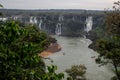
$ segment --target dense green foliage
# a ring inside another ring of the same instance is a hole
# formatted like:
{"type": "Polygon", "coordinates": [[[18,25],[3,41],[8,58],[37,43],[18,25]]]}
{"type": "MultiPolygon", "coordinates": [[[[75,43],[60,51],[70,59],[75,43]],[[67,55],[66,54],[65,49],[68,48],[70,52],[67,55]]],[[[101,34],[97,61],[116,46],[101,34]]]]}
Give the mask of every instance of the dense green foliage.
{"type": "Polygon", "coordinates": [[[58,73],[58,75],[55,71],[57,70],[57,66],[52,65],[50,66],[47,67],[48,72],[47,70],[46,74],[43,75],[41,79],[42,80],[62,80],[64,78],[64,74],[62,73],[58,73]]]}
{"type": "MultiPolygon", "coordinates": [[[[72,65],[70,69],[66,69],[66,71],[70,77],[72,77],[73,80],[86,80],[84,74],[86,73],[86,69],[88,69],[83,65],[73,65],[73,67],[72,65]]],[[[68,80],[69,80],[69,79],[68,78],[68,80]]]]}
{"type": "Polygon", "coordinates": [[[96,51],[97,49],[97,45],[96,45],[98,40],[102,38],[105,38],[105,25],[103,24],[95,28],[91,31],[90,31],[88,36],[86,37],[93,41],[93,43],[89,45],[89,49],[90,48],[96,51]]]}
{"type": "Polygon", "coordinates": [[[10,22],[1,22],[0,25],[0,80],[58,80],[59,77],[59,80],[63,78],[65,76],[62,73],[58,74],[55,73],[56,68],[55,66],[49,67],[48,68],[48,72],[46,72],[46,68],[44,63],[42,59],[38,56],[38,52],[39,53],[45,49],[49,43],[47,36],[45,33],[41,32],[33,26],[25,27],[20,27],[19,24],[18,24],[13,21],[8,21],[10,22]]]}
{"type": "Polygon", "coordinates": [[[107,39],[108,40],[105,39],[99,40],[97,46],[97,50],[100,54],[96,60],[97,63],[104,65],[108,63],[111,63],[113,66],[115,70],[115,73],[118,78],[120,78],[120,74],[119,70],[120,64],[120,38],[118,37],[112,37],[114,38],[109,38],[109,40],[107,39]]]}
{"type": "Polygon", "coordinates": [[[120,1],[116,2],[115,2],[114,11],[110,12],[107,13],[106,22],[107,27],[106,28],[106,34],[107,38],[105,39],[99,40],[97,44],[97,51],[100,53],[97,59],[96,58],[96,62],[97,62],[103,65],[109,63],[111,63],[113,66],[115,71],[116,77],[112,78],[114,80],[120,80],[120,74],[119,70],[120,64],[120,1]]]}
{"type": "Polygon", "coordinates": [[[0,26],[0,58],[0,79],[8,80],[8,79],[12,80],[13,79],[17,79],[22,80],[36,78],[40,76],[41,75],[37,75],[41,73],[41,74],[45,73],[44,70],[44,66],[45,66],[42,60],[38,55],[37,53],[42,51],[45,47],[45,44],[47,44],[46,35],[43,33],[37,33],[37,30],[33,28],[27,29],[25,29],[16,24],[16,23],[12,21],[10,22],[5,23],[0,26]],[[34,74],[38,74],[36,75],[34,77],[34,74]],[[32,29],[32,33],[31,31],[30,29],[32,29]]]}

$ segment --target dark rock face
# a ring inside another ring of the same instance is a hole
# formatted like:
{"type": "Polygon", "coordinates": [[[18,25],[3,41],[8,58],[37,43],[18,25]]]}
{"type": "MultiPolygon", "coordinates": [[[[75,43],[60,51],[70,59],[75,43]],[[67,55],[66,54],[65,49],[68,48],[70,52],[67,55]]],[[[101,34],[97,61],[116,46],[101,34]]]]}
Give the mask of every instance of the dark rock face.
{"type": "Polygon", "coordinates": [[[92,50],[97,51],[97,41],[93,41],[88,47],[91,49],[94,49],[92,50]]]}
{"type": "Polygon", "coordinates": [[[94,42],[95,41],[98,39],[96,33],[92,31],[90,31],[86,36],[87,38],[94,42]]]}

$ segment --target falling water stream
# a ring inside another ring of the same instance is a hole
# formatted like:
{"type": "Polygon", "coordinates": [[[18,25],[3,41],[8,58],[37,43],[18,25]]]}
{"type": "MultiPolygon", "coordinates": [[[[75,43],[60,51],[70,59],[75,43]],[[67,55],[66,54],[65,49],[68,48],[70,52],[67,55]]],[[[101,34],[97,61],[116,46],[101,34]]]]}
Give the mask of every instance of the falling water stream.
{"type": "Polygon", "coordinates": [[[39,25],[38,25],[40,30],[42,30],[42,22],[43,22],[41,18],[40,19],[39,25]]]}
{"type": "Polygon", "coordinates": [[[86,24],[85,31],[88,32],[92,30],[93,20],[91,16],[90,15],[87,19],[86,17],[86,23],[85,21],[86,24]]]}
{"type": "Polygon", "coordinates": [[[55,31],[56,35],[61,35],[61,30],[62,24],[61,23],[57,23],[55,31]]]}

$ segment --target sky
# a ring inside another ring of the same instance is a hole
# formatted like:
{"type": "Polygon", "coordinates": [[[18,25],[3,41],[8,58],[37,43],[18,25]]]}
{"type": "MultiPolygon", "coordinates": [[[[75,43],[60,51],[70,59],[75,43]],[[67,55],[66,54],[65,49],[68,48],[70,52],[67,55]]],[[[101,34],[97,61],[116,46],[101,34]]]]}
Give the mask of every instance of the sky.
{"type": "Polygon", "coordinates": [[[104,10],[105,8],[109,8],[111,9],[113,5],[113,1],[114,2],[119,0],[0,0],[0,3],[5,7],[3,8],[12,9],[80,9],[95,10],[104,10]]]}

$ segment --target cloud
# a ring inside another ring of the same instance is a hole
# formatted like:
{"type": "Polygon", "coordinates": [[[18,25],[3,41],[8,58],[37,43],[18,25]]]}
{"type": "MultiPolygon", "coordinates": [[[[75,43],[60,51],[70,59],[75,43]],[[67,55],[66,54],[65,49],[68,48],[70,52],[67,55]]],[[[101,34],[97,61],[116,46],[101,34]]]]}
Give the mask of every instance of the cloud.
{"type": "Polygon", "coordinates": [[[108,8],[112,7],[114,1],[118,1],[116,0],[4,0],[0,1],[0,3],[1,3],[3,4],[5,8],[12,8],[16,9],[14,8],[23,9],[101,9],[103,10],[104,8],[108,8]]]}

